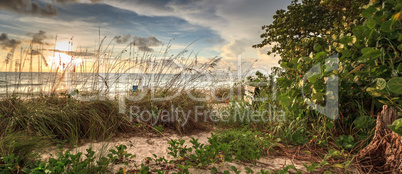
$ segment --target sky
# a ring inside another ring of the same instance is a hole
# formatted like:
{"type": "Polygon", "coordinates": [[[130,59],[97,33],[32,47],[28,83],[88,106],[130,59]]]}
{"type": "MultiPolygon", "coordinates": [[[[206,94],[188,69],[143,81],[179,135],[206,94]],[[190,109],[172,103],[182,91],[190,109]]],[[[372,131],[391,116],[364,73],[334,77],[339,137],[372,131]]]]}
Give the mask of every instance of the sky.
{"type": "Polygon", "coordinates": [[[239,54],[243,62],[249,63],[253,69],[263,69],[267,71],[272,67],[277,65],[279,57],[265,55],[270,46],[260,49],[251,48],[253,44],[259,43],[263,40],[259,37],[262,33],[261,26],[272,23],[273,17],[277,9],[286,9],[291,0],[0,0],[0,72],[11,68],[6,67],[7,57],[11,52],[13,58],[20,56],[21,49],[26,50],[31,43],[34,50],[42,50],[43,60],[49,61],[53,59],[56,53],[61,54],[65,51],[74,51],[91,56],[104,37],[104,45],[110,44],[114,51],[125,49],[129,43],[135,43],[135,49],[139,52],[153,53],[164,49],[169,45],[169,53],[176,54],[185,49],[195,53],[200,60],[216,57],[222,57],[219,68],[237,68],[239,54]]]}

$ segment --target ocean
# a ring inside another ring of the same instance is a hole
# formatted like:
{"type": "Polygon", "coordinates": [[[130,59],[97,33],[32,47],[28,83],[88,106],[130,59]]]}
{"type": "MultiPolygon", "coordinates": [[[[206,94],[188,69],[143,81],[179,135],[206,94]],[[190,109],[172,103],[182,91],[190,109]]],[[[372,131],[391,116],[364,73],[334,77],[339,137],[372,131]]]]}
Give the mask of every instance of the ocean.
{"type": "Polygon", "coordinates": [[[130,73],[63,73],[54,73],[44,72],[40,73],[36,72],[0,72],[0,95],[10,95],[15,94],[19,95],[32,94],[44,94],[53,92],[64,93],[64,92],[68,93],[75,90],[88,92],[95,91],[101,91],[113,94],[122,93],[126,93],[133,90],[133,86],[135,86],[139,89],[146,88],[170,88],[175,87],[198,88],[208,89],[209,88],[221,86],[233,86],[237,80],[228,78],[228,75],[222,74],[218,75],[208,74],[189,74],[185,75],[169,74],[154,74],[150,73],[146,74],[130,73]]]}

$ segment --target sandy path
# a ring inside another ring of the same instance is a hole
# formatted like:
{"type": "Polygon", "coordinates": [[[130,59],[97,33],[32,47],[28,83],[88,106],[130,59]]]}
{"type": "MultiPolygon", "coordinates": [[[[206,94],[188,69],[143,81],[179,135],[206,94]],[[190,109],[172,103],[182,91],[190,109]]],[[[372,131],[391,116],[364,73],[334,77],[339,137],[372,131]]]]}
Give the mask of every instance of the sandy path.
{"type": "MultiPolygon", "coordinates": [[[[200,140],[197,141],[204,144],[208,144],[208,138],[212,135],[208,132],[203,132],[189,136],[182,136],[175,134],[165,134],[165,136],[155,136],[155,134],[146,134],[142,136],[138,136],[116,139],[110,142],[89,143],[71,150],[72,153],[82,152],[85,154],[85,149],[92,147],[94,151],[100,153],[105,152],[117,145],[122,144],[128,146],[127,153],[135,154],[137,156],[132,160],[131,160],[127,166],[121,164],[113,166],[112,172],[118,171],[120,168],[133,169],[138,169],[138,166],[145,162],[146,157],[153,157],[153,153],[159,157],[164,156],[168,160],[173,159],[169,154],[168,156],[169,139],[181,139],[186,140],[186,144],[189,148],[191,145],[190,141],[192,136],[193,137],[200,140]]],[[[252,169],[256,172],[262,169],[269,170],[281,170],[287,165],[295,165],[298,170],[304,171],[305,169],[302,163],[307,164],[310,162],[296,161],[294,159],[293,163],[290,159],[280,156],[282,157],[263,157],[258,161],[256,165],[245,163],[230,163],[226,162],[222,164],[214,164],[209,168],[216,167],[220,171],[227,170],[231,171],[229,166],[234,166],[245,173],[245,167],[248,167],[252,169]]],[[[210,170],[192,168],[189,173],[210,173],[210,170]]],[[[49,158],[49,153],[53,153],[57,152],[53,149],[47,151],[41,158],[45,160],[49,158]]],[[[153,168],[159,168],[158,165],[151,163],[149,165],[153,168]]]]}

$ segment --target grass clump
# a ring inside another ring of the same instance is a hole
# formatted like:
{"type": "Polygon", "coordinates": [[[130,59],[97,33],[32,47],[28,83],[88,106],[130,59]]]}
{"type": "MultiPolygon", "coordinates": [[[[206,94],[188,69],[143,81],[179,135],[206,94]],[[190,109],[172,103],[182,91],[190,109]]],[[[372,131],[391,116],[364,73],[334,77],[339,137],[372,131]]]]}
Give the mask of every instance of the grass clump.
{"type": "Polygon", "coordinates": [[[48,145],[52,143],[48,140],[39,136],[29,135],[25,132],[9,132],[7,133],[3,133],[0,137],[0,157],[9,155],[13,154],[17,156],[22,156],[24,159],[33,158],[37,156],[31,152],[35,150],[48,145]]]}
{"type": "Polygon", "coordinates": [[[209,107],[205,101],[206,96],[202,91],[194,90],[187,91],[167,90],[163,90],[152,93],[151,91],[144,95],[143,99],[138,101],[126,101],[127,108],[130,108],[130,114],[133,120],[149,125],[154,127],[160,125],[164,127],[172,129],[180,133],[189,133],[195,130],[204,130],[208,129],[208,123],[210,119],[208,114],[209,107]],[[172,96],[174,96],[168,100],[166,99],[172,96]]]}
{"type": "Polygon", "coordinates": [[[42,98],[28,100],[16,99],[9,99],[0,102],[0,126],[4,128],[0,132],[1,134],[5,134],[10,130],[17,132],[24,131],[30,135],[34,135],[50,139],[56,138],[62,140],[68,140],[72,141],[80,139],[101,139],[120,132],[129,132],[132,128],[127,115],[119,114],[117,102],[111,100],[83,102],[72,99],[56,97],[42,98]]]}

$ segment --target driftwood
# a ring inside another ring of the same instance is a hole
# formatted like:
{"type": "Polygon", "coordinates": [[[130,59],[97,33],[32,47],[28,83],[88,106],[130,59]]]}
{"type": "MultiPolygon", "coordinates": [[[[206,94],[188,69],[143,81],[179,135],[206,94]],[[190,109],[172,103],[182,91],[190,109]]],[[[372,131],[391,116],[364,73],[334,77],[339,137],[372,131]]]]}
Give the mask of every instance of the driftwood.
{"type": "Polygon", "coordinates": [[[364,173],[402,173],[402,137],[397,134],[389,129],[387,125],[391,124],[398,118],[396,110],[391,107],[384,105],[382,112],[378,114],[377,118],[376,129],[373,139],[369,145],[361,151],[356,157],[357,162],[360,164],[360,171],[364,173]]]}

